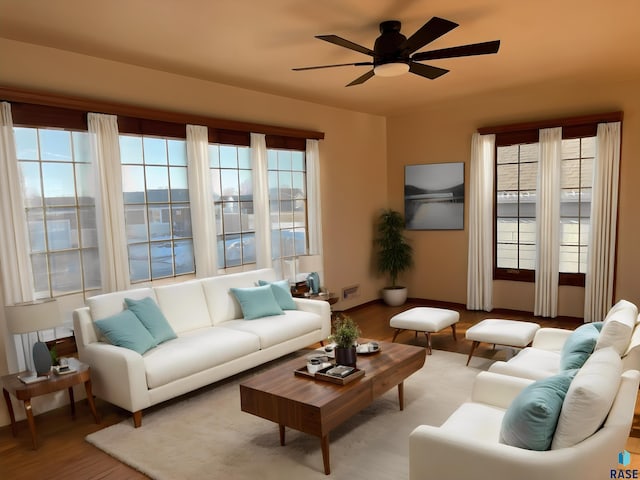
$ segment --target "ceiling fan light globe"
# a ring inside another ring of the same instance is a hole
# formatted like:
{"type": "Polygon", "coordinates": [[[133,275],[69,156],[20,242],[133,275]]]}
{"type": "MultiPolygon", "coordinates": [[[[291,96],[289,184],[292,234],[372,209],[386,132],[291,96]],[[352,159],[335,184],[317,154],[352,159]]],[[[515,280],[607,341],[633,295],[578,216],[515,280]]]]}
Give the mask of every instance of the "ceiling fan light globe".
{"type": "Polygon", "coordinates": [[[409,64],[402,62],[392,62],[378,65],[374,67],[374,71],[376,76],[387,77],[393,77],[403,75],[409,71],[409,64]]]}

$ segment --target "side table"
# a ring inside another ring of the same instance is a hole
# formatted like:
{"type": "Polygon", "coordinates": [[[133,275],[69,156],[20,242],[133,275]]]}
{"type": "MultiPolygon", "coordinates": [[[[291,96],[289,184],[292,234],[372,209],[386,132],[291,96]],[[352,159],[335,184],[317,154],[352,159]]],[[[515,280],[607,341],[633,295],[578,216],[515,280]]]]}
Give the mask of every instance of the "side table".
{"type": "Polygon", "coordinates": [[[96,423],[100,424],[100,420],[93,400],[89,366],[75,360],[71,366],[77,371],[62,375],[50,373],[47,379],[35,383],[25,384],[18,378],[19,374],[9,374],[1,378],[3,393],[10,417],[13,437],[17,436],[17,430],[14,412],[10,397],[11,394],[17,399],[23,401],[27,420],[31,434],[33,447],[34,450],[38,448],[35,424],[31,403],[31,398],[62,390],[66,388],[68,392],[72,418],[75,419],[75,407],[73,385],[84,384],[88,403],[96,423]]]}

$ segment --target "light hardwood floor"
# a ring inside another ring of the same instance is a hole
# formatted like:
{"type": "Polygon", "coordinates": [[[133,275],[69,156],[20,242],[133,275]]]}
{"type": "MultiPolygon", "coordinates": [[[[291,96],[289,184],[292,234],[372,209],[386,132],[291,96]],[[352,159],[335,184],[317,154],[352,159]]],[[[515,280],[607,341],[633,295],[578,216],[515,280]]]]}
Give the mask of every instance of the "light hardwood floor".
{"type": "MultiPolygon", "coordinates": [[[[121,463],[84,441],[84,436],[130,417],[128,413],[96,398],[96,404],[103,421],[97,426],[85,401],[80,401],[76,408],[76,421],[70,419],[68,406],[36,416],[36,423],[40,449],[32,451],[29,432],[25,420],[18,423],[18,437],[12,437],[10,426],[0,427],[0,479],[142,479],[147,477],[121,463]]],[[[465,330],[485,318],[511,318],[538,322],[542,325],[573,329],[581,324],[578,319],[562,318],[547,320],[533,317],[529,314],[509,311],[479,312],[467,312],[460,306],[453,306],[437,302],[410,301],[401,307],[389,307],[379,303],[373,303],[347,311],[359,324],[364,337],[381,340],[392,340],[394,329],[389,327],[389,318],[399,312],[418,305],[425,305],[455,309],[461,311],[461,319],[457,326],[458,341],[454,343],[450,328],[432,337],[433,348],[467,354],[471,344],[464,339],[465,330]]],[[[640,468],[640,410],[637,406],[635,420],[626,448],[632,455],[632,463],[627,468],[640,468]]],[[[481,344],[473,355],[489,358],[502,359],[505,351],[491,349],[490,345],[481,344]]],[[[410,344],[426,345],[424,334],[415,338],[413,332],[402,332],[395,341],[410,344]]]]}

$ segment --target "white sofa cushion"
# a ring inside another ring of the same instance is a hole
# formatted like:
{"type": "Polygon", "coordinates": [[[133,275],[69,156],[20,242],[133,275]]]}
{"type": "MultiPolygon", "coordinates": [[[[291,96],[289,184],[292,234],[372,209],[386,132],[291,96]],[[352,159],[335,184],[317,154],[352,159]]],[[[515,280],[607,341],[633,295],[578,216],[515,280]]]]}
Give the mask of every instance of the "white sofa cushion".
{"type": "Polygon", "coordinates": [[[152,389],[203,371],[258,351],[260,347],[258,337],[252,334],[224,328],[209,328],[195,330],[185,333],[176,339],[168,341],[149,351],[143,357],[145,368],[148,388],[152,389]]]}
{"type": "Polygon", "coordinates": [[[200,279],[181,283],[173,284],[154,288],[156,295],[157,302],[169,323],[174,330],[179,336],[182,333],[201,328],[212,326],[211,320],[209,316],[207,304],[200,279]]]}
{"type": "Polygon", "coordinates": [[[221,327],[249,332],[259,337],[261,348],[265,349],[284,342],[288,340],[293,339],[322,328],[322,319],[318,315],[300,310],[287,310],[284,314],[252,320],[231,320],[218,325],[221,327]]]}
{"type": "Polygon", "coordinates": [[[209,314],[213,325],[217,325],[226,321],[236,319],[241,319],[243,316],[240,305],[231,292],[229,288],[243,288],[256,286],[259,280],[263,280],[271,282],[276,280],[276,275],[273,269],[268,268],[228,275],[221,275],[202,280],[202,285],[208,306],[209,314]]]}
{"type": "Polygon", "coordinates": [[[637,319],[637,307],[633,304],[622,299],[610,310],[606,317],[595,348],[597,350],[611,346],[622,356],[628,348],[637,319]]]}
{"type": "Polygon", "coordinates": [[[90,309],[92,320],[98,320],[104,318],[109,317],[121,312],[126,309],[125,298],[130,298],[136,300],[140,300],[146,297],[156,298],[152,288],[141,288],[139,289],[127,290],[99,295],[91,297],[86,300],[86,304],[90,309]]]}
{"type": "Polygon", "coordinates": [[[538,376],[530,377],[535,379],[556,374],[560,371],[560,365],[561,355],[557,352],[549,351],[533,347],[527,347],[521,351],[507,362],[497,362],[490,367],[488,371],[495,371],[496,373],[509,374],[516,376],[521,376],[515,372],[532,370],[540,373],[538,376]]]}
{"type": "Polygon", "coordinates": [[[594,352],[579,371],[569,387],[563,404],[551,447],[553,449],[570,447],[581,442],[597,431],[606,419],[618,390],[622,372],[622,361],[619,355],[611,346],[594,352]]]}
{"type": "Polygon", "coordinates": [[[497,407],[480,403],[466,402],[456,409],[440,427],[444,431],[453,433],[483,444],[494,444],[498,442],[501,425],[505,410],[497,407]]]}

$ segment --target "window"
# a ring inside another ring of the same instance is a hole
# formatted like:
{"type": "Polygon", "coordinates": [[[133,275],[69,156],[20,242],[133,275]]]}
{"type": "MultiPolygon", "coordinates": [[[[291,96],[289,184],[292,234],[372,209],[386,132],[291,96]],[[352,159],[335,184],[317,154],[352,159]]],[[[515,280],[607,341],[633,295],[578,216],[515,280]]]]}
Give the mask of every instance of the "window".
{"type": "Polygon", "coordinates": [[[3,89],[2,101],[10,101],[12,117],[19,139],[17,143],[26,188],[25,199],[35,281],[40,296],[100,290],[100,279],[93,175],[90,171],[87,112],[103,112],[117,115],[123,183],[123,194],[130,280],[135,283],[187,274],[195,271],[185,148],[186,124],[207,125],[209,139],[213,184],[218,239],[217,246],[221,268],[256,264],[256,254],[253,194],[253,175],[250,162],[250,132],[264,133],[267,148],[275,150],[276,163],[269,168],[275,173],[271,221],[274,228],[274,258],[307,252],[307,231],[304,153],[307,139],[323,139],[323,133],[154,110],[30,92],[25,103],[25,92],[3,89]]]}
{"type": "Polygon", "coordinates": [[[256,250],[253,199],[253,176],[251,166],[251,148],[244,146],[209,144],[209,159],[216,220],[218,268],[225,268],[256,263],[256,250]]]}
{"type": "Polygon", "coordinates": [[[308,249],[307,218],[307,201],[305,152],[294,150],[268,149],[268,178],[272,241],[272,260],[285,259],[306,254],[308,249]]]}
{"type": "MultiPolygon", "coordinates": [[[[536,195],[539,148],[536,133],[527,136],[535,139],[519,136],[519,142],[513,143],[508,135],[496,137],[496,261],[495,278],[534,282],[536,254],[536,195]]],[[[562,139],[560,221],[561,227],[559,272],[561,284],[584,285],[590,221],[590,210],[593,162],[595,154],[595,136],[590,135],[562,139]]],[[[571,136],[570,131],[564,135],[571,136]]]]}
{"type": "Polygon", "coordinates": [[[74,293],[84,293],[100,288],[100,272],[97,239],[95,199],[93,195],[88,136],[86,132],[53,128],[38,128],[14,127],[17,157],[23,181],[23,192],[29,236],[29,247],[34,279],[36,298],[54,297],[74,293]]]}
{"type": "Polygon", "coordinates": [[[123,192],[129,260],[130,278],[132,282],[138,282],[193,273],[195,269],[187,174],[186,142],[181,139],[176,139],[136,135],[120,135],[119,139],[122,170],[123,192]]]}

